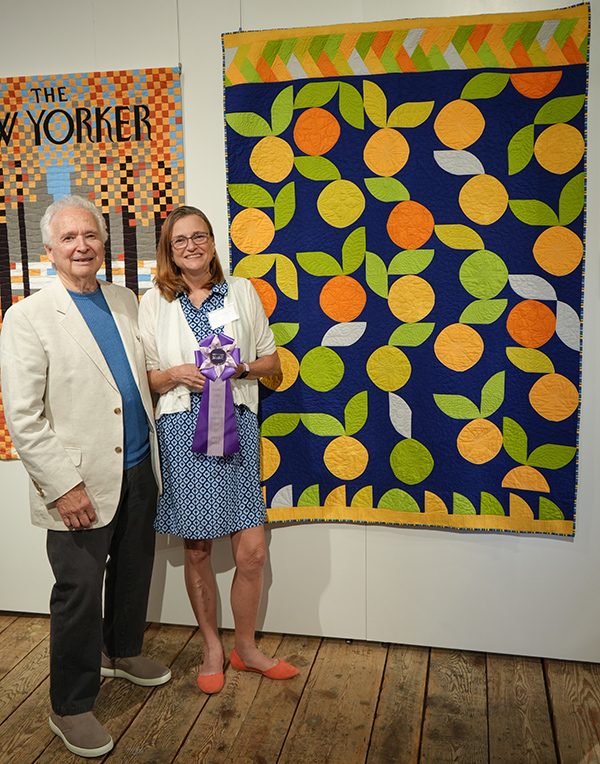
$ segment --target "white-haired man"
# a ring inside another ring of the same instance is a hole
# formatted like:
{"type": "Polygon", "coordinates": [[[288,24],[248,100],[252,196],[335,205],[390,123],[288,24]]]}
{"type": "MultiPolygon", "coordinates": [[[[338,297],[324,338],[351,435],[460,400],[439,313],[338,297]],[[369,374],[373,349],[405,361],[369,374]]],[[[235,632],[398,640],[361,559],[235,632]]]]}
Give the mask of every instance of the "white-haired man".
{"type": "Polygon", "coordinates": [[[112,737],[92,713],[102,676],[121,677],[145,686],[161,685],[170,679],[169,669],[141,655],[154,550],[153,528],[159,473],[151,400],[137,321],[137,299],[129,289],[97,280],[96,275],[103,262],[107,229],[102,215],[92,203],[76,195],[59,199],[46,210],[41,222],[42,240],[58,277],[48,286],[10,307],[3,320],[1,350],[2,391],[6,419],[13,443],[31,479],[30,502],[32,523],[47,530],[47,553],[56,580],[50,599],[50,727],[73,753],[86,757],[103,755],[113,748],[112,737]],[[102,583],[105,587],[102,617],[102,583]]]}

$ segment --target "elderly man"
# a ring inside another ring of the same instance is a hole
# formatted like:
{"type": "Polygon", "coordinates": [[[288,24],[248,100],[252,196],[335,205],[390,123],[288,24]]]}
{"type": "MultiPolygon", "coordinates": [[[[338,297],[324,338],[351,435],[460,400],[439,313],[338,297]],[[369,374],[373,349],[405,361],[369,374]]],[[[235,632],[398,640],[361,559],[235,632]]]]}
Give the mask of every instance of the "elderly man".
{"type": "Polygon", "coordinates": [[[2,329],[1,364],[4,407],[11,438],[31,479],[30,504],[33,524],[47,529],[47,553],[56,581],[51,593],[50,665],[51,728],[71,752],[86,757],[103,755],[113,748],[113,739],[92,713],[102,676],[124,678],[143,686],[159,685],[171,679],[169,669],[141,655],[155,542],[153,528],[159,471],[151,402],[137,320],[137,299],[129,289],[95,279],[103,260],[107,232],[103,217],[92,203],[73,195],[52,203],[41,220],[42,240],[58,276],[50,285],[12,306],[6,313],[2,329]],[[104,615],[102,619],[102,586],[105,578],[104,615]]]}

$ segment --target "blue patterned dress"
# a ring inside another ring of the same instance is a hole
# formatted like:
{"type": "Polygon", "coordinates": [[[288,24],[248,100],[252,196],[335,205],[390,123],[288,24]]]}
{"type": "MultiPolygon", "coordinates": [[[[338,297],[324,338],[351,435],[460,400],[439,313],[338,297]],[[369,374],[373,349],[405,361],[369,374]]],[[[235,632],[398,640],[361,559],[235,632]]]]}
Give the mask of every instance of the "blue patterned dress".
{"type": "MultiPolygon", "coordinates": [[[[259,434],[256,414],[245,406],[234,405],[240,443],[240,452],[226,456],[209,456],[192,452],[191,447],[202,394],[191,392],[191,411],[163,414],[157,421],[156,426],[160,450],[163,493],[159,500],[155,528],[159,533],[170,533],[186,539],[212,539],[264,524],[266,517],[265,505],[260,485],[259,466],[259,434]]],[[[207,316],[210,311],[221,308],[229,287],[226,282],[214,286],[212,292],[200,307],[196,308],[185,294],[179,296],[184,315],[199,342],[214,332],[222,332],[224,328],[211,329],[207,316]]]]}

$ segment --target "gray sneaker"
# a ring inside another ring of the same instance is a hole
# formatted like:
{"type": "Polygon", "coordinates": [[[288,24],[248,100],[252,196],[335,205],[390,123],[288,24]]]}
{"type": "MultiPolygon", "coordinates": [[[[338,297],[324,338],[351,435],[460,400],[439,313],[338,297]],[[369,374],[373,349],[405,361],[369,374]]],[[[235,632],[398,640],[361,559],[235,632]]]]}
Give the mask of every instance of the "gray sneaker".
{"type": "Polygon", "coordinates": [[[81,757],[97,757],[105,754],[112,750],[114,743],[108,731],[101,725],[92,712],[87,712],[79,714],[60,716],[52,712],[49,717],[49,726],[54,733],[61,738],[64,744],[69,751],[81,757]]]}
{"type": "Polygon", "coordinates": [[[110,659],[103,652],[101,664],[101,676],[111,678],[124,678],[137,685],[144,686],[156,686],[161,685],[169,681],[171,677],[170,669],[157,662],[143,656],[110,659]]]}

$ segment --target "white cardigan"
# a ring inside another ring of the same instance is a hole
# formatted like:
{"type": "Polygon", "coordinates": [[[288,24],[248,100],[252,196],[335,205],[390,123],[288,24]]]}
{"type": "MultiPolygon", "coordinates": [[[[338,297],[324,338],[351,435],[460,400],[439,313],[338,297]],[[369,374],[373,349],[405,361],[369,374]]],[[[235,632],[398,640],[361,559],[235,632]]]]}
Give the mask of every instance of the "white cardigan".
{"type": "MultiPolygon", "coordinates": [[[[182,364],[195,362],[194,351],[198,349],[198,343],[183,313],[180,301],[176,299],[170,302],[163,297],[157,287],[153,287],[142,296],[139,309],[139,326],[146,356],[147,370],[164,370],[182,364]]],[[[228,285],[228,293],[224,299],[224,308],[233,310],[238,317],[224,326],[224,333],[235,339],[240,350],[242,361],[251,362],[259,357],[276,352],[274,338],[258,294],[248,279],[230,276],[226,278],[228,285]]],[[[181,384],[160,396],[155,413],[156,420],[163,414],[190,410],[190,390],[186,385],[181,384]]],[[[258,380],[231,380],[234,403],[239,405],[244,404],[257,414],[258,407],[258,380]]]]}

